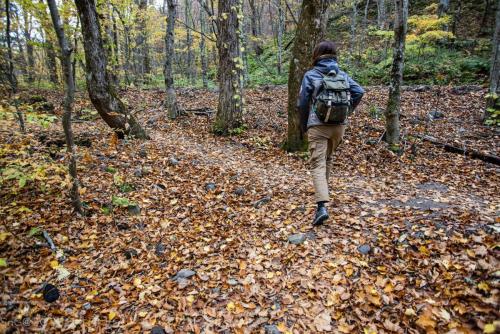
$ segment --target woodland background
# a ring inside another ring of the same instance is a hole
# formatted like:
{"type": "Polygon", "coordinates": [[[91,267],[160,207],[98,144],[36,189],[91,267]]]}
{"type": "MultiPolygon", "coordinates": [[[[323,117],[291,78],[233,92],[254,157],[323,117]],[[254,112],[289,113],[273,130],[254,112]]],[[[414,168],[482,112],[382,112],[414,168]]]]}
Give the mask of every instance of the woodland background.
{"type": "Polygon", "coordinates": [[[150,1],[146,0],[4,1],[1,5],[0,36],[0,263],[1,280],[0,332],[291,333],[497,333],[500,327],[498,307],[500,206],[499,139],[499,1],[489,0],[304,0],[150,1]],[[310,225],[314,207],[304,134],[296,126],[295,100],[302,75],[310,66],[312,46],[323,38],[339,43],[339,65],[368,90],[358,110],[351,118],[345,140],[336,155],[329,223],[315,230],[310,225]]]}

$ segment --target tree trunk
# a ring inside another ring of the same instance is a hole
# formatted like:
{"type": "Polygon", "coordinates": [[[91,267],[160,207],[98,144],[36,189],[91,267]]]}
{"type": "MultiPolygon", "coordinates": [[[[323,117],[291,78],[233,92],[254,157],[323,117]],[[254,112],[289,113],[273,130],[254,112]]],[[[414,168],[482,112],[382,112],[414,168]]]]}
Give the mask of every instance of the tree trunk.
{"type": "Polygon", "coordinates": [[[219,56],[218,76],[219,86],[219,97],[217,113],[213,129],[215,133],[223,135],[230,134],[231,130],[241,126],[243,118],[242,74],[243,62],[241,55],[240,42],[242,29],[240,18],[243,17],[242,8],[242,0],[218,0],[218,32],[217,45],[219,56]]]}
{"type": "Polygon", "coordinates": [[[34,50],[31,38],[30,27],[31,18],[26,9],[23,9],[24,28],[23,32],[26,43],[27,61],[28,68],[27,69],[27,79],[28,83],[34,83],[34,73],[35,65],[34,50]]]}
{"type": "Polygon", "coordinates": [[[282,74],[282,64],[283,42],[283,37],[285,26],[285,10],[283,4],[283,0],[277,0],[278,16],[277,38],[278,50],[278,61],[277,66],[278,74],[282,74]]]}
{"type": "Polygon", "coordinates": [[[125,78],[125,81],[127,86],[131,84],[130,75],[131,66],[130,65],[130,27],[127,25],[125,20],[121,13],[116,6],[113,6],[114,11],[116,12],[122,24],[124,31],[124,43],[123,47],[124,59],[123,69],[125,78]]]}
{"type": "Polygon", "coordinates": [[[401,88],[403,77],[405,43],[407,28],[408,4],[408,0],[395,0],[396,9],[395,10],[394,39],[393,62],[391,73],[391,80],[389,88],[389,96],[387,106],[385,113],[386,121],[386,140],[389,145],[398,145],[400,137],[400,122],[399,118],[400,112],[401,88]]]}
{"type": "Polygon", "coordinates": [[[385,30],[386,20],[386,11],[385,0],[377,0],[377,25],[380,30],[385,30]]]}
{"type": "Polygon", "coordinates": [[[77,176],[76,155],[72,130],[71,117],[73,106],[75,89],[74,84],[71,57],[71,49],[66,38],[55,0],[47,0],[53,24],[59,43],[61,55],[61,61],[65,84],[64,114],[62,123],[64,131],[69,159],[68,167],[70,176],[72,180],[72,187],[70,192],[70,196],[75,212],[82,213],[83,209],[79,194],[79,181],[77,176]]]}
{"type": "Polygon", "coordinates": [[[357,0],[355,0],[354,2],[353,0],[352,10],[351,27],[350,46],[349,53],[350,59],[349,63],[352,64],[354,59],[356,40],[356,28],[358,11],[357,10],[357,0]]]}
{"type": "MultiPolygon", "coordinates": [[[[438,17],[442,17],[442,16],[447,14],[448,10],[449,10],[450,0],[441,0],[439,1],[438,10],[438,17]]],[[[488,1],[490,0],[486,0],[488,1]]]]}
{"type": "Polygon", "coordinates": [[[204,10],[200,9],[200,28],[201,32],[200,41],[200,52],[201,66],[203,86],[205,89],[208,88],[208,79],[207,75],[208,67],[206,44],[205,35],[207,30],[206,27],[206,15],[204,10]]]}
{"type": "Polygon", "coordinates": [[[6,39],[7,43],[8,63],[8,77],[12,92],[14,95],[17,91],[17,79],[14,72],[14,67],[12,51],[11,38],[11,29],[10,4],[10,0],[5,0],[6,16],[6,39]]]}
{"type": "Polygon", "coordinates": [[[147,33],[146,24],[147,10],[148,0],[138,0],[138,15],[136,24],[137,32],[135,49],[135,54],[136,74],[138,77],[138,83],[141,85],[145,83],[146,79],[146,74],[150,73],[149,52],[147,42],[147,33]]]}
{"type": "Polygon", "coordinates": [[[260,14],[258,8],[256,7],[255,0],[250,0],[248,1],[251,13],[251,18],[250,22],[251,26],[252,41],[252,48],[258,56],[262,54],[263,50],[261,42],[259,39],[261,32],[260,21],[261,23],[260,14]]]}
{"type": "MultiPolygon", "coordinates": [[[[192,86],[195,84],[195,70],[196,70],[194,61],[193,42],[193,38],[191,29],[186,28],[186,36],[187,58],[186,56],[187,62],[187,72],[188,78],[192,86]]],[[[191,2],[193,0],[184,0],[185,9],[184,18],[187,27],[193,22],[191,14],[192,9],[191,2]]]]}
{"type": "Polygon", "coordinates": [[[488,94],[486,110],[484,117],[487,121],[495,112],[496,116],[497,126],[500,122],[500,76],[500,0],[497,0],[497,4],[495,29],[492,42],[492,54],[490,74],[489,94],[488,94]]]}
{"type": "Polygon", "coordinates": [[[56,52],[55,53],[53,42],[47,39],[45,43],[46,44],[47,60],[47,65],[49,73],[49,79],[52,84],[57,85],[59,84],[59,79],[57,67],[57,63],[56,52]]]}
{"type": "Polygon", "coordinates": [[[175,0],[167,0],[168,6],[168,13],[165,40],[165,55],[164,76],[166,91],[165,107],[170,118],[175,119],[178,115],[178,111],[179,113],[174,86],[172,64],[174,57],[174,40],[175,36],[174,34],[176,15],[176,9],[177,11],[175,0]]]}
{"type": "Polygon", "coordinates": [[[457,31],[458,24],[460,20],[462,7],[462,0],[458,0],[457,3],[455,12],[453,16],[452,28],[452,32],[455,37],[458,38],[457,31]]]}
{"type": "Polygon", "coordinates": [[[328,0],[303,0],[302,6],[292,51],[292,56],[289,67],[288,88],[288,103],[287,107],[288,113],[288,120],[287,141],[284,148],[289,151],[303,151],[307,149],[307,143],[305,135],[302,131],[300,125],[300,116],[297,108],[297,104],[301,83],[304,75],[311,65],[311,57],[315,44],[319,42],[324,33],[323,17],[329,4],[328,0]]]}
{"type": "Polygon", "coordinates": [[[134,116],[130,114],[123,102],[119,99],[110,81],[110,77],[107,67],[107,61],[102,40],[99,22],[94,1],[92,0],[75,0],[76,7],[80,18],[85,54],[87,78],[87,87],[90,98],[93,104],[103,119],[121,138],[125,135],[130,135],[143,139],[148,138],[148,135],[138,122],[134,116]]]}

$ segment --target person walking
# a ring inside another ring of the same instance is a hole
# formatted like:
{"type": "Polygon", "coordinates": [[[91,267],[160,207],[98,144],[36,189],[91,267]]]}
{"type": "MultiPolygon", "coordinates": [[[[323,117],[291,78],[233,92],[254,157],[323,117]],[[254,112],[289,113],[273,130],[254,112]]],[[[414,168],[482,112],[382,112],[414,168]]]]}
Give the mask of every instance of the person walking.
{"type": "Polygon", "coordinates": [[[333,154],[342,141],[347,122],[347,117],[352,113],[359,103],[364,93],[364,89],[344,72],[340,70],[337,61],[337,48],[335,43],[331,41],[322,41],[315,48],[312,55],[313,63],[313,68],[305,73],[299,95],[298,105],[302,130],[307,133],[309,145],[310,158],[309,162],[315,191],[315,200],[317,204],[316,213],[313,222],[314,226],[323,224],[329,217],[325,204],[330,200],[329,196],[328,181],[332,168],[332,160],[333,154]]]}

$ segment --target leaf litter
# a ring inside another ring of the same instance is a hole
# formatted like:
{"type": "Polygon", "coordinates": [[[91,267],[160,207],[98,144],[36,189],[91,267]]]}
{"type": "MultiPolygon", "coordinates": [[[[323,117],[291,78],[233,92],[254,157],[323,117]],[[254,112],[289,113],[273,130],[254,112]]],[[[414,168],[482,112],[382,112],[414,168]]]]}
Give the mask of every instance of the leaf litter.
{"type": "MultiPolygon", "coordinates": [[[[129,90],[121,93],[151,132],[152,141],[117,140],[101,122],[84,120],[74,124],[76,137],[90,138],[91,146],[78,146],[81,193],[89,214],[85,217],[74,216],[67,198],[68,182],[61,173],[46,176],[43,181],[31,180],[22,188],[7,181],[2,184],[0,209],[3,288],[0,326],[5,331],[22,321],[32,331],[59,332],[144,332],[161,326],[166,332],[303,333],[318,332],[361,333],[492,333],[498,329],[498,280],[499,182],[498,167],[444,151],[412,136],[419,133],[429,133],[437,138],[498,155],[498,131],[478,124],[480,106],[485,90],[474,90],[458,96],[449,87],[403,92],[403,149],[396,155],[376,140],[382,135],[383,119],[374,112],[385,105],[386,89],[370,88],[358,112],[352,119],[345,140],[336,155],[334,175],[330,181],[332,190],[331,219],[325,226],[313,229],[309,223],[314,212],[313,191],[304,155],[284,153],[280,148],[286,131],[286,89],[269,87],[247,91],[246,130],[237,136],[221,138],[210,134],[211,116],[189,114],[170,122],[161,108],[164,92],[129,90]],[[57,257],[41,238],[29,232],[38,228],[48,232],[65,257],[57,257]],[[55,284],[61,296],[51,304],[44,301],[42,291],[45,284],[55,284]],[[439,109],[446,117],[431,121],[424,116],[433,109],[439,109]],[[300,236],[300,242],[290,243],[289,236],[300,236]]],[[[58,122],[45,129],[32,125],[24,136],[17,132],[14,119],[3,119],[1,133],[2,143],[1,168],[15,159],[23,159],[35,165],[49,162],[64,168],[64,147],[46,146],[39,138],[61,136],[58,122]]],[[[179,100],[184,109],[216,109],[216,93],[179,89],[179,100]]],[[[77,115],[93,109],[85,96],[80,95],[75,108],[77,115]]],[[[59,106],[62,96],[50,92],[50,100],[59,106]]]]}

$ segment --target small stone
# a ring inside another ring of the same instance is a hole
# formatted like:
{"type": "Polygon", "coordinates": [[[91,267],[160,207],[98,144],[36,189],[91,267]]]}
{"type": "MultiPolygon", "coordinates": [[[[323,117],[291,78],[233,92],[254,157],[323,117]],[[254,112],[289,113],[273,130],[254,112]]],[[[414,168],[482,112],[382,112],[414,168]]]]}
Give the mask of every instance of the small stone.
{"type": "Polygon", "coordinates": [[[60,296],[60,294],[58,288],[52,284],[49,283],[45,285],[43,289],[43,297],[46,302],[51,303],[57,300],[60,296]]]}
{"type": "Polygon", "coordinates": [[[139,215],[141,211],[139,205],[135,204],[134,205],[130,205],[127,207],[129,214],[134,215],[139,215]]]}
{"type": "Polygon", "coordinates": [[[235,279],[231,278],[227,280],[227,283],[232,286],[238,285],[240,283],[235,279]]]}
{"type": "Polygon", "coordinates": [[[301,244],[307,239],[307,235],[302,233],[297,233],[299,234],[294,234],[289,236],[288,238],[288,242],[289,242],[296,245],[301,244]]]}
{"type": "Polygon", "coordinates": [[[211,183],[207,183],[205,186],[205,189],[208,191],[213,191],[217,188],[216,187],[215,183],[209,182],[211,183]]]}
{"type": "Polygon", "coordinates": [[[271,197],[269,196],[267,196],[261,199],[256,202],[255,202],[254,206],[255,208],[259,208],[265,204],[269,203],[271,201],[271,197]]]}
{"type": "Polygon", "coordinates": [[[235,191],[234,193],[239,196],[240,196],[244,195],[246,191],[245,188],[241,187],[238,187],[235,191]]]}
{"type": "Polygon", "coordinates": [[[161,244],[163,243],[158,243],[155,248],[155,251],[156,255],[162,255],[165,251],[165,245],[161,244]]]}
{"type": "Polygon", "coordinates": [[[179,161],[175,158],[171,157],[168,161],[171,166],[177,166],[179,165],[179,161]]]}
{"type": "Polygon", "coordinates": [[[427,114],[428,118],[432,121],[438,119],[444,118],[444,113],[438,110],[433,110],[427,114]]]}
{"type": "Polygon", "coordinates": [[[276,325],[266,325],[264,326],[265,332],[265,334],[280,334],[282,333],[278,328],[276,325]]]}
{"type": "Polygon", "coordinates": [[[82,305],[82,307],[84,310],[88,310],[90,309],[92,305],[88,302],[86,302],[86,303],[82,305]]]}
{"type": "Polygon", "coordinates": [[[358,250],[361,254],[365,255],[369,253],[370,253],[371,249],[370,245],[366,244],[365,244],[358,246],[358,250]]]}
{"type": "Polygon", "coordinates": [[[166,332],[164,328],[160,326],[156,326],[151,329],[151,334],[166,334],[166,332]]]}
{"type": "Polygon", "coordinates": [[[135,172],[133,173],[135,177],[142,177],[143,175],[142,168],[137,168],[133,171],[135,172]]]}
{"type": "Polygon", "coordinates": [[[172,279],[174,280],[185,279],[189,278],[195,275],[196,273],[195,271],[188,269],[183,269],[178,272],[177,273],[172,279]]]}
{"type": "Polygon", "coordinates": [[[147,157],[147,151],[145,147],[141,147],[138,154],[140,156],[138,157],[145,158],[147,157]]]}

